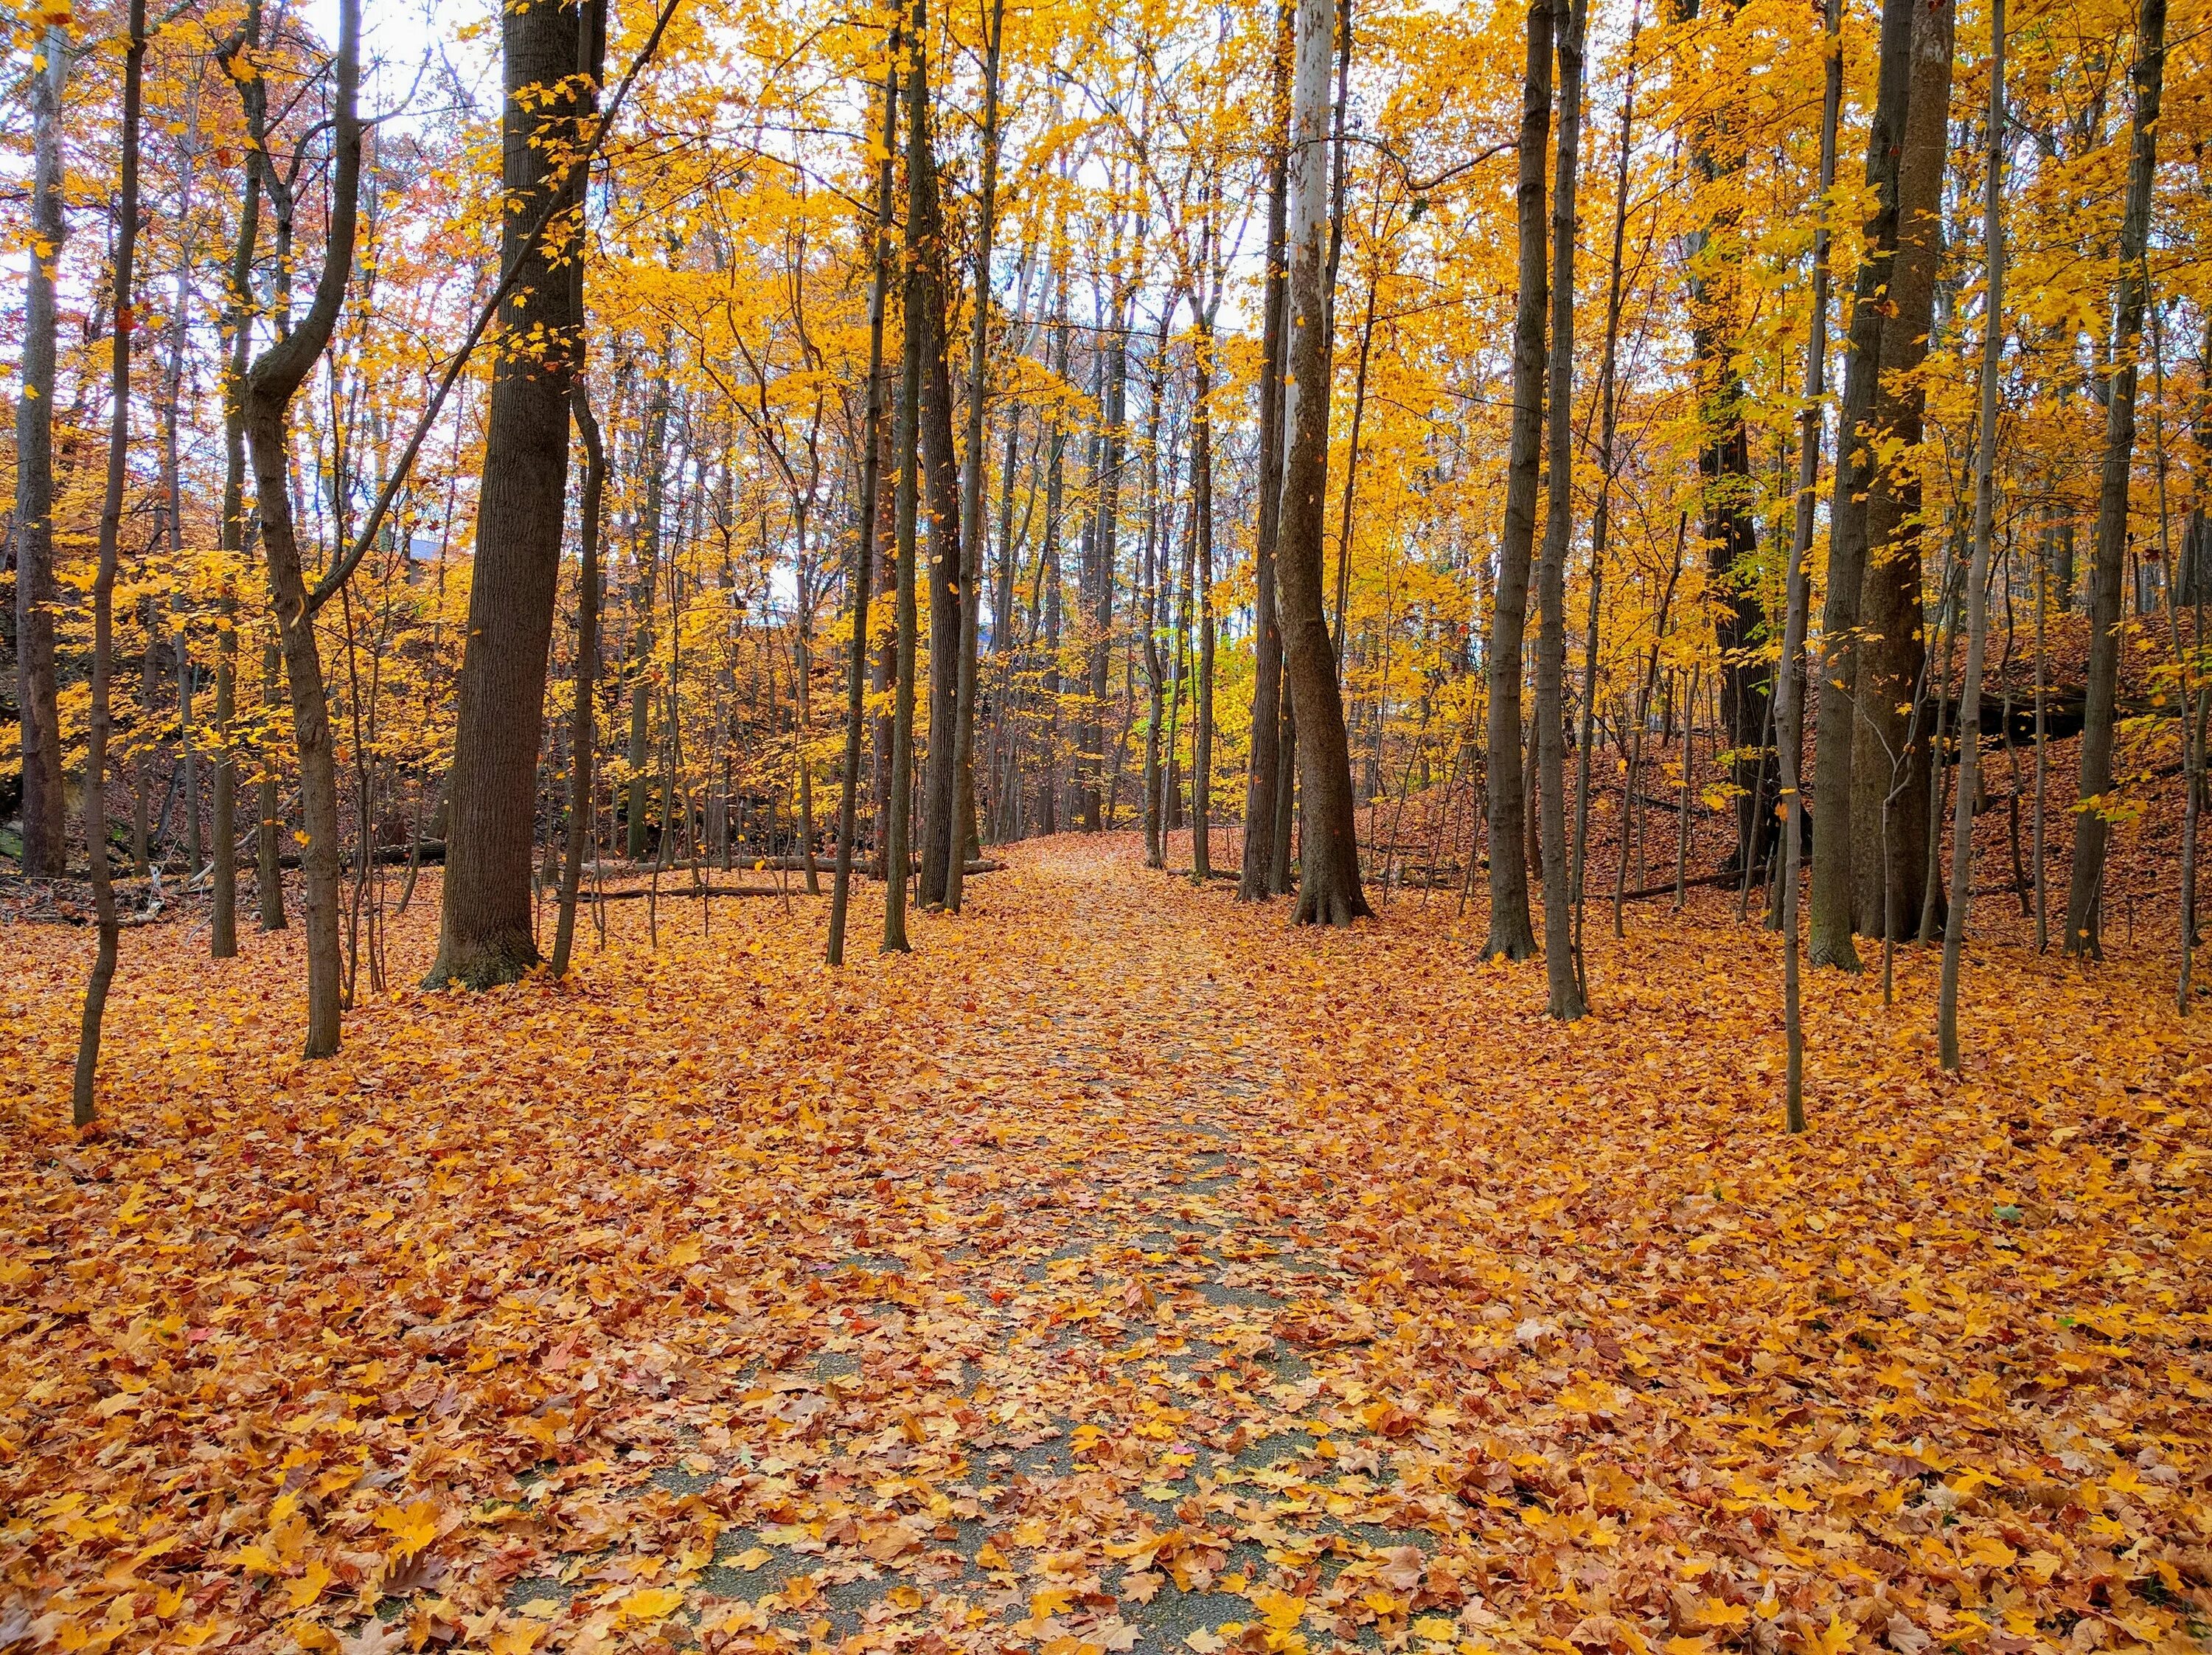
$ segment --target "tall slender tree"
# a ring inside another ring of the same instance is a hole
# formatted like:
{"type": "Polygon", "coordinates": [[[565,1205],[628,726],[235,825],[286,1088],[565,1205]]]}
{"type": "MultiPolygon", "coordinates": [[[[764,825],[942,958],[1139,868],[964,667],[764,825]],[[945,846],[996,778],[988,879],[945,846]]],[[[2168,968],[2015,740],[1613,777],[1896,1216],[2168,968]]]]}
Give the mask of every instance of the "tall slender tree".
{"type": "Polygon", "coordinates": [[[2105,804],[2114,783],[2112,763],[2121,641],[2122,589],[2127,549],[2127,515],[2136,430],[2140,343],[2148,296],[2146,267],[2165,62],[2166,0],[2142,0],[2137,19],[2130,160],[2119,240],[2112,372],[2106,395],[2106,433],[2100,478],[2090,600],[2090,645],[2073,861],[2069,879],[2064,949],[2069,955],[2101,958],[2100,910],[2110,824],[2105,804]]]}
{"type": "Polygon", "coordinates": [[[31,232],[16,413],[15,564],[15,646],[22,775],[22,871],[35,876],[58,876],[65,867],[67,839],[55,654],[53,425],[57,357],[57,272],[67,228],[64,210],[62,101],[73,49],[65,15],[48,22],[35,56],[30,83],[33,161],[31,195],[31,232]]]}
{"type": "Polygon", "coordinates": [[[1517,172],[1518,281],[1512,356],[1512,410],[1504,528],[1500,539],[1486,665],[1488,691],[1486,745],[1490,916],[1484,954],[1520,960],[1534,953],[1523,826],[1526,802],[1522,743],[1522,686],[1528,593],[1534,542],[1544,413],[1546,306],[1547,301],[1545,159],[1549,140],[1553,101],[1553,0],[1528,0],[1517,172]]]}
{"type": "Polygon", "coordinates": [[[341,0],[333,114],[331,185],[323,260],[311,306],[299,323],[257,358],[246,378],[242,412],[254,471],[262,550],[290,701],[306,839],[301,855],[308,963],[307,1057],[328,1056],[338,1050],[342,977],[339,930],[339,814],[330,711],[291,502],[289,411],[295,395],[329,344],[352,274],[362,136],[357,114],[359,0],[341,0]]]}
{"type": "Polygon", "coordinates": [[[1577,1020],[1587,1009],[1575,966],[1565,785],[1565,569],[1572,526],[1573,441],[1572,413],[1576,217],[1584,43],[1589,0],[1574,0],[1557,45],[1559,115],[1552,222],[1551,329],[1547,517],[1538,578],[1539,634],[1536,670],[1536,715],[1548,1011],[1560,1021],[1577,1020]]]}

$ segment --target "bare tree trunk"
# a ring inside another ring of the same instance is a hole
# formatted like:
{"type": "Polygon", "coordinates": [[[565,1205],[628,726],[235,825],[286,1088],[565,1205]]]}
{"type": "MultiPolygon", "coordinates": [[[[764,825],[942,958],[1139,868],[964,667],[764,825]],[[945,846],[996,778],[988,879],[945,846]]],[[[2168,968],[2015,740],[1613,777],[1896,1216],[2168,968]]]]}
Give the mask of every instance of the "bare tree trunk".
{"type": "MultiPolygon", "coordinates": [[[[543,355],[498,354],[493,370],[467,629],[458,695],[453,775],[438,956],[426,982],[482,987],[514,980],[538,960],[531,898],[537,770],[566,503],[572,381],[584,329],[580,283],[567,279],[558,263],[571,249],[565,211],[535,235],[530,216],[512,210],[503,216],[501,270],[518,273],[500,314],[502,330],[542,332],[549,343],[543,355]]],[[[507,202],[572,207],[583,200],[584,170],[567,157],[582,150],[592,124],[584,88],[596,86],[605,37],[604,0],[588,0],[589,23],[580,25],[557,6],[507,10],[501,22],[505,97],[502,121],[503,184],[507,202]],[[532,92],[557,86],[561,94],[539,102],[532,92]],[[589,41],[590,62],[580,61],[579,39],[589,41]]]]}
{"type": "Polygon", "coordinates": [[[1838,463],[1831,513],[1831,538],[1816,716],[1814,842],[1808,940],[1810,962],[1854,972],[1862,969],[1854,943],[1853,832],[1851,808],[1860,593],[1867,549],[1866,503],[1875,469],[1869,423],[1878,386],[1887,307],[1882,301],[1897,246],[1897,168],[1905,125],[1914,8],[1911,0],[1882,0],[1877,94],[1868,137],[1865,182],[1875,204],[1863,230],[1865,251],[1856,282],[1837,446],[1838,463]]]}
{"type": "Polygon", "coordinates": [[[890,33],[884,94],[883,154],[878,169],[876,213],[871,228],[870,351],[858,519],[850,575],[854,613],[836,855],[826,958],[832,966],[842,965],[854,850],[866,671],[871,558],[875,537],[880,481],[880,438],[883,409],[883,356],[890,229],[896,210],[895,175],[900,33],[895,25],[890,33]]]}
{"type": "MultiPolygon", "coordinates": [[[[593,822],[593,763],[596,739],[593,698],[596,680],[600,602],[599,543],[606,460],[605,447],[582,374],[582,350],[580,345],[572,397],[573,413],[585,453],[586,465],[580,500],[579,610],[570,739],[569,812],[555,942],[550,969],[555,978],[565,977],[570,958],[581,869],[593,822]]],[[[582,265],[580,257],[574,267],[580,283],[582,265]]]]}
{"type": "Polygon", "coordinates": [[[1960,1067],[1957,1007],[1960,965],[1970,897],[1979,742],[1979,701],[1987,635],[1986,587],[1993,536],[1996,447],[1997,442],[1998,379],[2004,329],[2002,311],[2005,248],[2002,219],[2003,163],[2006,139],[2004,0],[1993,0],[1988,155],[1984,201],[1986,284],[1984,313],[1972,550],[1967,579],[1967,653],[1960,693],[1958,732],[1960,752],[1954,834],[1952,891],[1946,925],[1939,997],[1939,1044],[1942,1065],[1955,1073],[1960,1067]]]}
{"type": "Polygon", "coordinates": [[[925,263],[923,212],[915,198],[930,186],[926,0],[916,0],[908,47],[908,210],[905,227],[902,380],[894,450],[900,465],[896,496],[896,662],[891,747],[889,824],[885,837],[885,914],[882,952],[909,952],[906,918],[913,786],[912,781],[917,633],[916,572],[923,357],[930,331],[926,313],[933,294],[925,263]]]}
{"type": "Polygon", "coordinates": [[[38,247],[28,259],[16,422],[15,545],[16,549],[15,641],[22,777],[22,872],[38,877],[59,877],[67,864],[67,831],[55,661],[52,435],[57,353],[56,271],[68,226],[64,214],[61,104],[72,49],[66,22],[55,21],[45,32],[30,86],[33,156],[30,226],[38,247]]]}
{"type": "Polygon", "coordinates": [[[1486,663],[1489,685],[1487,760],[1491,915],[1485,955],[1523,960],[1535,952],[1528,909],[1527,858],[1522,831],[1526,785],[1521,746],[1523,653],[1544,415],[1547,238],[1544,165],[1552,117],[1554,0],[1529,0],[1516,198],[1519,253],[1512,377],[1512,419],[1504,517],[1486,663]]]}
{"type": "MultiPolygon", "coordinates": [[[[233,742],[236,676],[234,564],[243,553],[245,518],[243,495],[246,461],[242,398],[245,375],[251,363],[253,263],[258,242],[261,193],[258,167],[249,158],[242,181],[239,226],[225,307],[228,336],[223,392],[225,463],[219,531],[223,568],[215,682],[215,724],[219,755],[213,779],[214,848],[210,956],[219,959],[236,957],[236,857],[234,853],[237,766],[233,742]]],[[[238,51],[258,43],[259,7],[256,0],[235,38],[238,51]]]]}
{"type": "Polygon", "coordinates": [[[134,299],[133,269],[139,218],[139,163],[143,64],[146,44],[145,0],[130,0],[121,115],[119,188],[112,284],[116,305],[110,385],[112,415],[104,498],[99,527],[97,569],[93,590],[94,648],[84,796],[84,825],[97,920],[98,949],[84,1000],[73,1080],[72,1125],[81,1128],[91,1124],[106,1003],[118,962],[119,922],[107,859],[106,751],[110,733],[110,680],[112,661],[112,598],[130,435],[129,412],[134,299]]]}
{"type": "Polygon", "coordinates": [[[1216,633],[1212,608],[1213,546],[1212,475],[1212,301],[1198,304],[1194,345],[1193,437],[1191,458],[1193,529],[1196,554],[1196,604],[1199,619],[1196,721],[1194,733],[1192,781],[1194,879],[1201,884],[1212,875],[1210,831],[1214,730],[1214,688],[1216,633]]]}
{"type": "Polygon", "coordinates": [[[1809,618],[1809,575],[1807,563],[1814,534],[1827,351],[1831,233],[1826,211],[1834,181],[1842,84],[1841,32],[1843,0],[1825,0],[1825,65],[1820,157],[1820,212],[1815,226],[1813,251],[1812,301],[1799,439],[1799,466],[1792,538],[1785,575],[1785,631],[1777,675],[1776,721],[1781,788],[1784,807],[1783,869],[1779,904],[1784,939],[1785,1126],[1792,1134],[1805,1130],[1799,919],[1800,863],[1803,833],[1802,765],[1806,636],[1809,618]]]}
{"type": "Polygon", "coordinates": [[[1331,356],[1325,267],[1327,161],[1334,9],[1329,0],[1297,0],[1290,145],[1289,301],[1291,333],[1285,394],[1285,458],[1278,556],[1278,593],[1293,704],[1306,830],[1302,838],[1296,922],[1344,925],[1370,912],[1361,890],[1347,735],[1321,588],[1331,356]]]}
{"type": "Polygon", "coordinates": [[[313,1059],[337,1050],[343,964],[339,943],[339,823],[334,750],[321,664],[294,525],[288,478],[289,403],[329,344],[351,277],[362,141],[357,113],[359,0],[341,0],[333,182],[324,260],[312,307],[299,326],[256,360],[245,381],[244,415],[255,473],[262,546],[289,691],[307,840],[301,857],[307,937],[309,1024],[304,1055],[313,1059]]]}
{"type": "Polygon", "coordinates": [[[1273,870],[1277,858],[1278,774],[1281,761],[1282,643],[1277,602],[1276,554],[1281,501],[1282,408],[1287,277],[1287,28],[1279,28],[1274,82],[1279,114],[1268,167],[1269,193],[1259,404],[1257,515],[1254,547],[1255,587],[1254,619],[1255,673],[1243,852],[1237,897],[1241,901],[1265,901],[1277,888],[1273,870]]]}
{"type": "Polygon", "coordinates": [[[2112,373],[2106,400],[2107,423],[2092,576],[2091,634],[2074,857],[2069,884],[2064,949],[2068,955],[2101,958],[2100,898],[2110,825],[2100,803],[2113,786],[2112,758],[2121,639],[2121,588],[2126,549],[2129,488],[2136,422],[2137,351],[2148,300],[2145,262],[2156,165],[2156,129],[2160,106],[2165,55],[2166,0],[2142,0],[2137,26],[2132,142],[2120,238],[2112,373]]]}
{"type": "MultiPolygon", "coordinates": [[[[1853,849],[1856,923],[1862,934],[1911,925],[1920,906],[1918,884],[1926,865],[1932,744],[1917,702],[1929,673],[1923,617],[1921,501],[1917,474],[1892,463],[1875,465],[1868,482],[1863,518],[1865,554],[1861,575],[1849,812],[1853,849]],[[1883,879],[1897,881],[1896,891],[1884,892],[1883,879]]],[[[1923,437],[1925,392],[1915,372],[1925,360],[1940,255],[1942,199],[1954,41],[1954,7],[1943,5],[1915,9],[1896,192],[1895,253],[1887,271],[1878,375],[1870,421],[1876,446],[1902,444],[1907,452],[1923,437]]]]}
{"type": "Polygon", "coordinates": [[[966,561],[959,593],[961,611],[951,757],[957,796],[953,810],[955,831],[945,875],[945,906],[959,912],[969,826],[974,818],[973,760],[976,666],[980,615],[982,527],[982,486],[991,301],[991,262],[998,165],[999,82],[1004,0],[992,0],[983,88],[982,167],[979,197],[966,445],[961,483],[961,545],[966,561]]]}
{"type": "Polygon", "coordinates": [[[1559,1021],[1578,1020],[1587,1010],[1575,966],[1565,782],[1565,569],[1572,524],[1572,427],[1575,238],[1583,50],[1589,0],[1573,0],[1565,30],[1557,41],[1559,114],[1552,225],[1551,356],[1548,374],[1549,466],[1547,523],[1538,578],[1539,635],[1535,678],[1546,957],[1549,1014],[1559,1021]]]}

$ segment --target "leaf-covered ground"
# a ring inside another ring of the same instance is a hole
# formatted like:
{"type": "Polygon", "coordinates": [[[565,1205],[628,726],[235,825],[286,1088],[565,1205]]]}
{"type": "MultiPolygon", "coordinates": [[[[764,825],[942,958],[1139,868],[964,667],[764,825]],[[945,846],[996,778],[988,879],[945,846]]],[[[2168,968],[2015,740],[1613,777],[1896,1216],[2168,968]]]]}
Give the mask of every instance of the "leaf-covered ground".
{"type": "MultiPolygon", "coordinates": [[[[102,1130],[82,1140],[58,1124],[88,937],[60,926],[9,927],[0,1019],[0,1649],[914,1650],[1609,1652],[2205,1649],[2212,1634],[2212,1249],[2206,1047],[2172,1012],[2163,966],[2078,971],[2013,952],[1969,959],[1966,1080],[1940,1076],[1928,1027],[1933,959],[1908,952],[1893,1013],[1871,980],[1808,979],[1814,1130],[1780,1134],[1775,945],[1715,897],[1683,921],[1640,910],[1620,946],[1593,927],[1595,1018],[1565,1030],[1542,1019],[1540,966],[1480,966],[1450,898],[1399,895],[1378,925],[1315,936],[1137,866],[1127,839],[1046,842],[972,885],[969,916],[921,919],[913,958],[822,967],[818,902],[664,904],[656,952],[641,902],[619,904],[574,981],[472,997],[404,991],[350,1016],[341,1059],[298,1062],[295,938],[247,937],[247,960],[211,968],[187,923],[131,931],[112,1022],[102,1130]]],[[[434,928],[421,904],[394,933],[394,975],[419,975],[434,928]]]]}

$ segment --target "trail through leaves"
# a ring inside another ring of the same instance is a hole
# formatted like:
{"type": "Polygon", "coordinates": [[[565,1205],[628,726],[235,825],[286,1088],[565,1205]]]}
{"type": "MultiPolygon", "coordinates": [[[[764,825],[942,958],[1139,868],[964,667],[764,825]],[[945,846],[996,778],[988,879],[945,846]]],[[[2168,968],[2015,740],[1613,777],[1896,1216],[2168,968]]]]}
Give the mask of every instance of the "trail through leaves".
{"type": "MultiPolygon", "coordinates": [[[[210,969],[182,924],[134,933],[111,1023],[106,1128],[82,1141],[56,1124],[87,939],[56,927],[12,928],[0,1047],[12,1091],[0,1153],[0,1648],[603,1651],[610,1648],[1220,1651],[1550,1649],[1559,1655],[2203,1646],[2212,1609],[2207,1476],[2207,1065],[2154,982],[1999,954],[1969,963],[1969,1078],[1941,1079],[1917,1011],[1933,962],[1909,955],[1895,1013],[1869,982],[1811,979],[1814,1132],[1777,1131],[1772,938],[1643,915],[1625,946],[1593,939],[1598,1017],[1569,1030],[1543,1020],[1538,968],[1480,965],[1449,900],[1399,899],[1378,925],[1317,937],[1136,866],[1127,839],[1044,842],[973,887],[969,916],[922,920],[914,958],[818,964],[819,905],[746,902],[662,920],[657,954],[632,904],[574,980],[472,997],[406,992],[355,1013],[336,1062],[298,1063],[292,940],[252,938],[249,960],[210,969]]],[[[434,923],[417,908],[393,944],[428,957],[434,923]]]]}

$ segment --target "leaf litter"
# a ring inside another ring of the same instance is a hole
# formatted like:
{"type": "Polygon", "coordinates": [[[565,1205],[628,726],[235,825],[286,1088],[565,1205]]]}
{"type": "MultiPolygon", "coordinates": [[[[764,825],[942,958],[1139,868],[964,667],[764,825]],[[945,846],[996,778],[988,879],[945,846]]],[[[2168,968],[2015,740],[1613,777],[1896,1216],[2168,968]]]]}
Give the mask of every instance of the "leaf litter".
{"type": "MultiPolygon", "coordinates": [[[[249,961],[210,969],[183,926],[136,934],[112,1012],[107,1126],[82,1139],[57,1124],[85,946],[55,928],[17,931],[0,1044],[10,1083],[0,1200],[0,1649],[415,1651],[1122,1651],[1546,1650],[1565,1655],[2203,1648],[2211,1616],[2204,1051],[2151,978],[1993,952],[1968,972],[1968,1079],[1942,1077],[1917,1013],[1933,963],[1907,953],[1893,1013],[1867,981],[1808,980],[1815,1130],[1793,1141],[1775,1129],[1774,939],[1703,918],[1642,917],[1626,946],[1593,940],[1599,1015],[1565,1030],[1544,1019],[1530,968],[1484,965],[1443,903],[1317,937],[1135,866],[1125,837],[1028,847],[956,917],[922,918],[915,957],[820,966],[816,910],[739,904],[650,949],[634,911],[570,980],[468,997],[406,991],[353,1013],[340,1059],[295,1060],[295,939],[254,939],[249,961]]],[[[428,957],[434,926],[418,911],[392,943],[428,957]]]]}

